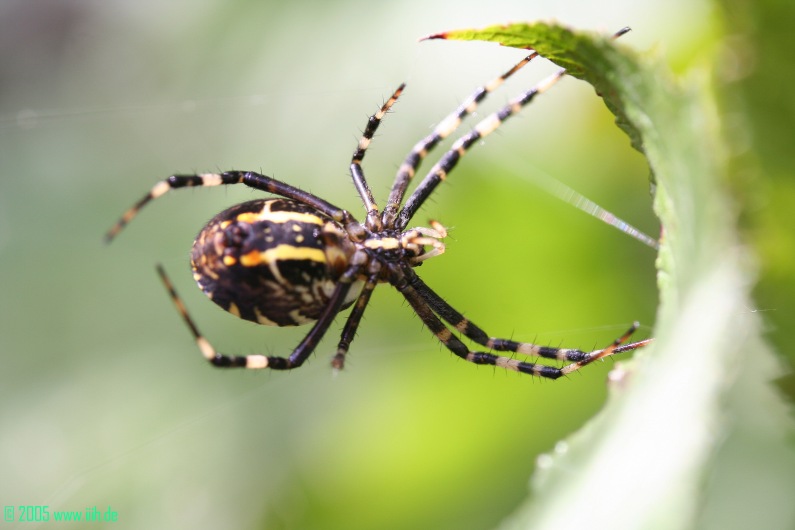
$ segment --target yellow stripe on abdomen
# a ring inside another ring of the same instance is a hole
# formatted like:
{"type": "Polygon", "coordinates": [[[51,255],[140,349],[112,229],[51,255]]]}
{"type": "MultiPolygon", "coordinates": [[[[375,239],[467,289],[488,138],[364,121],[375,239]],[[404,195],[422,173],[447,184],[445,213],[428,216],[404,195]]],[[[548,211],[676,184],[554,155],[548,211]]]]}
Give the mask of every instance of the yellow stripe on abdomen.
{"type": "Polygon", "coordinates": [[[323,225],[325,221],[318,216],[310,213],[287,211],[273,211],[266,210],[258,212],[246,212],[238,214],[235,219],[239,222],[253,224],[258,222],[265,221],[276,224],[283,224],[291,221],[301,223],[306,223],[314,225],[323,225]]]}
{"type": "Polygon", "coordinates": [[[246,267],[251,267],[261,265],[270,265],[282,260],[307,260],[326,264],[326,255],[321,249],[306,247],[302,247],[286,244],[280,244],[273,248],[263,251],[252,251],[239,257],[240,264],[246,267]]]}

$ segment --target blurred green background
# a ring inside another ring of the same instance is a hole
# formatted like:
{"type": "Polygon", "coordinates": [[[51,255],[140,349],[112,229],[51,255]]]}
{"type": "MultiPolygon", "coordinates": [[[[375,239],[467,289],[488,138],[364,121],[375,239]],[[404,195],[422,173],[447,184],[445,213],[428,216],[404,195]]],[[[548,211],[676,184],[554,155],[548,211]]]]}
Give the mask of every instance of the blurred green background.
{"type": "MultiPolygon", "coordinates": [[[[365,121],[402,80],[409,88],[380,130],[364,164],[370,183],[382,203],[396,168],[409,148],[476,87],[512,66],[524,53],[483,43],[417,42],[417,38],[437,31],[509,21],[554,18],[580,28],[611,32],[628,24],[634,31],[621,39],[624,45],[665,54],[675,69],[705,61],[721,35],[718,15],[704,2],[518,2],[228,2],[17,2],[0,3],[0,332],[0,419],[0,505],[49,505],[52,510],[114,509],[120,516],[112,528],[486,528],[495,526],[525,498],[536,459],[585,422],[603,404],[609,361],[553,384],[462,362],[440,347],[397,293],[384,286],[377,290],[343,373],[334,378],[328,365],[344,320],[340,317],[310,363],[292,373],[216,371],[203,361],[154,274],[154,262],[163,262],[206,336],[225,353],[288,353],[308,329],[272,329],[238,321],[209,302],[194,286],[186,261],[193,237],[204,221],[228,205],[261,195],[246,189],[185,190],[156,201],[109,248],[100,244],[104,231],[157,180],[178,172],[253,169],[295,184],[358,213],[361,207],[346,168],[365,121]]],[[[419,271],[431,286],[492,335],[588,349],[608,343],[636,319],[643,323],[639,336],[650,335],[656,307],[654,251],[540,190],[534,179],[550,174],[655,237],[659,231],[651,210],[646,163],[614,126],[606,108],[586,84],[568,78],[471,152],[416,219],[436,218],[451,229],[446,254],[425,264],[419,271]]],[[[551,65],[537,63],[522,71],[485,105],[481,116],[553,70],[551,65]]]]}

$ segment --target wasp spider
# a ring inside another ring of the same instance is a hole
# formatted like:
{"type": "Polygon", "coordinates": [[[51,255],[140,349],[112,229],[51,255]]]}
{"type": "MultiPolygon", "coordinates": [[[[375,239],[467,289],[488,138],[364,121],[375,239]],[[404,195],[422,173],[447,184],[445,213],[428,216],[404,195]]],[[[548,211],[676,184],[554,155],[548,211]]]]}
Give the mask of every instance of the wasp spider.
{"type": "Polygon", "coordinates": [[[278,196],[235,205],[212,218],[196,237],[191,254],[192,273],[200,288],[218,305],[235,316],[261,324],[277,326],[314,325],[288,357],[257,355],[236,356],[219,353],[199,331],[160,265],[157,270],[204,357],[215,367],[282,370],[300,367],[315,349],[340,311],[353,305],[343,329],[331,366],[340,370],[372,293],[378,283],[389,283],[403,295],[420,319],[446,348],[464,360],[552,379],[560,378],[604,357],[645,346],[651,339],[624,345],[637,327],[637,323],[609,346],[592,352],[493,338],[452,307],[416,274],[413,267],[444,252],[445,227],[432,221],[428,227],[407,228],[414,215],[470,148],[562,78],[566,70],[561,69],[475,125],[473,129],[453,143],[404,202],[405,193],[422,162],[438,143],[455,131],[487,95],[538,55],[534,52],[497,78],[482,86],[414,146],[400,166],[383,210],[379,209],[363,173],[362,160],[381,121],[403,92],[405,85],[401,85],[368,122],[349,164],[352,178],[366,210],[365,222],[359,222],[351,213],[294,186],[255,172],[246,171],[172,176],[160,182],[121,217],[105,236],[109,242],[149,202],[176,188],[240,184],[278,196]],[[548,366],[494,353],[509,352],[564,361],[563,367],[548,366]],[[458,336],[462,335],[486,351],[472,351],[458,336]]]}

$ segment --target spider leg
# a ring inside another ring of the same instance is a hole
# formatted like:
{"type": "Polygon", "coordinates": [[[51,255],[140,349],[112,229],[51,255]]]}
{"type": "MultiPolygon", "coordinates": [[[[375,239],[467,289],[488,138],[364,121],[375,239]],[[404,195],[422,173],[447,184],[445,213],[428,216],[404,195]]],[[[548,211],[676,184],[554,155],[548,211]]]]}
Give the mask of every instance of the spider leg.
{"type": "Polygon", "coordinates": [[[556,379],[563,375],[561,369],[541,364],[531,363],[489,353],[472,351],[446,327],[416,290],[405,280],[397,281],[394,285],[403,295],[409,303],[414,311],[443,345],[455,355],[474,364],[484,364],[498,366],[502,368],[545,378],[556,379]]]}
{"type": "Polygon", "coordinates": [[[399,208],[409,184],[421,162],[435,146],[458,128],[465,118],[476,110],[480,102],[485,99],[487,95],[497,89],[510,77],[533,59],[538,56],[538,52],[533,52],[503,74],[477,89],[449,115],[438,124],[431,133],[414,146],[399,168],[392,186],[390,194],[382,216],[383,225],[392,229],[399,208]]]}
{"type": "Polygon", "coordinates": [[[247,171],[229,171],[217,174],[213,173],[189,175],[173,175],[155,184],[149,192],[123,214],[121,218],[116,222],[106,234],[105,241],[109,243],[139,212],[148,203],[172,190],[187,187],[203,187],[238,184],[243,184],[249,187],[292,199],[314,208],[343,225],[354,240],[362,240],[366,235],[364,230],[349,212],[298,188],[261,174],[247,171]]]}
{"type": "Polygon", "coordinates": [[[354,338],[362,317],[373,292],[377,284],[377,273],[369,276],[346,322],[341,335],[337,351],[332,360],[331,364],[333,369],[338,371],[343,369],[345,361],[350,345],[354,338]]]}
{"type": "Polygon", "coordinates": [[[417,211],[439,183],[443,181],[461,159],[475,143],[493,132],[506,120],[517,113],[537,96],[550,88],[565,75],[566,69],[561,69],[512,100],[499,110],[493,113],[475,125],[472,131],[458,139],[432,168],[410,196],[402,210],[398,213],[395,228],[403,230],[417,211]]]}
{"type": "Polygon", "coordinates": [[[157,271],[178,311],[190,330],[199,349],[204,357],[215,367],[226,368],[265,369],[285,370],[300,367],[309,356],[323,337],[343,304],[352,282],[358,273],[360,266],[355,265],[348,269],[340,278],[329,302],[321,315],[307,335],[292,352],[289,357],[267,356],[258,354],[242,356],[225,355],[215,350],[208,340],[201,334],[162,266],[158,264],[157,271]]]}
{"type": "MultiPolygon", "coordinates": [[[[537,363],[528,362],[487,352],[472,351],[441,321],[430,304],[415,286],[411,280],[401,273],[398,278],[393,278],[393,284],[403,295],[423,322],[446,348],[459,357],[475,364],[485,364],[549,379],[555,379],[573,372],[595,361],[625,350],[620,345],[627,341],[636,328],[636,323],[623,335],[606,348],[588,353],[582,352],[570,355],[578,360],[560,368],[537,363]]],[[[480,340],[470,337],[474,342],[480,342],[486,335],[480,329],[473,326],[461,317],[468,325],[463,327],[480,340]],[[479,334],[472,330],[477,329],[479,334]]],[[[633,349],[645,344],[637,343],[633,349]]],[[[579,350],[567,350],[572,353],[579,350]]],[[[509,351],[520,351],[506,348],[509,351]]]]}
{"type": "MultiPolygon", "coordinates": [[[[501,109],[479,122],[471,132],[459,138],[433,167],[406,202],[406,206],[396,215],[392,210],[398,207],[400,200],[394,203],[392,193],[385,209],[384,217],[397,215],[396,221],[384,224],[402,231],[416,212],[440,182],[444,180],[449,173],[472,146],[477,141],[492,133],[506,120],[517,113],[539,94],[545,92],[565,75],[566,69],[561,69],[511,101],[501,109]]],[[[410,178],[424,154],[421,148],[417,153],[413,150],[405,162],[408,178],[400,176],[400,171],[393,187],[394,199],[401,199],[410,178]],[[420,156],[414,164],[414,156],[420,156]]],[[[624,27],[611,37],[615,40],[630,31],[630,27],[624,27]]],[[[524,61],[526,62],[536,56],[535,52],[524,61]]],[[[430,147],[435,145],[432,141],[428,143],[430,147]]],[[[456,129],[453,127],[450,132],[456,129]]]]}
{"type": "MultiPolygon", "coordinates": [[[[433,290],[410,268],[404,268],[404,273],[411,285],[436,314],[462,334],[474,342],[495,351],[505,351],[577,363],[587,361],[585,364],[595,361],[594,355],[605,350],[598,350],[594,352],[587,352],[577,349],[551,347],[530,343],[490,337],[480,328],[457,311],[433,290]]],[[[644,340],[620,346],[625,340],[615,346],[611,353],[621,353],[643,347],[649,344],[653,339],[644,340]]],[[[636,322],[633,328],[638,327],[636,322]]]]}
{"type": "Polygon", "coordinates": [[[400,85],[390,98],[386,101],[378,111],[368,119],[368,123],[360,139],[351,161],[350,168],[353,181],[362,199],[367,210],[366,227],[372,231],[380,231],[382,227],[379,211],[373,195],[366,181],[361,164],[367,149],[376,131],[384,117],[400,96],[405,87],[405,83],[400,85]]]}

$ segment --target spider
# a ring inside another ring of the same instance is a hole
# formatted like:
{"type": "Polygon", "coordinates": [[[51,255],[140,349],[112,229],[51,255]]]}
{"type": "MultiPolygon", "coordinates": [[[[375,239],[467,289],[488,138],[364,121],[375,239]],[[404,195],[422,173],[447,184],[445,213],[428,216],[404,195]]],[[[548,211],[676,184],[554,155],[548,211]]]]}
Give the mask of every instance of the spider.
{"type": "Polygon", "coordinates": [[[157,270],[203,356],[215,367],[284,370],[300,367],[316,348],[339,312],[352,305],[331,364],[336,371],[343,368],[350,345],[376,285],[388,282],[404,296],[415,313],[442,344],[455,355],[474,364],[492,365],[538,377],[557,379],[602,358],[646,346],[652,339],[624,344],[638,327],[637,322],[623,335],[605,348],[589,352],[491,337],[432,290],[413,270],[418,264],[444,252],[445,227],[433,220],[428,227],[406,228],[419,209],[470,148],[565,76],[562,68],[475,125],[471,131],[458,139],[430,170],[403,204],[410,183],[425,157],[478,107],[480,102],[539,54],[533,52],[500,76],[475,90],[462,104],[413,147],[398,170],[384,209],[380,210],[365,179],[362,162],[377,128],[405,89],[403,83],[369,120],[350,161],[352,180],[367,212],[362,224],[351,213],[290,184],[248,170],[172,176],[158,183],[120,218],[105,236],[110,242],[149,202],[177,188],[241,184],[277,196],[237,204],[213,217],[196,237],[191,254],[192,273],[201,290],[214,302],[237,317],[264,325],[291,326],[314,323],[310,331],[289,356],[229,355],[218,352],[199,331],[161,265],[157,270]],[[557,367],[493,353],[508,352],[563,361],[565,366],[557,367]],[[462,335],[487,351],[472,351],[458,336],[462,335]]]}

